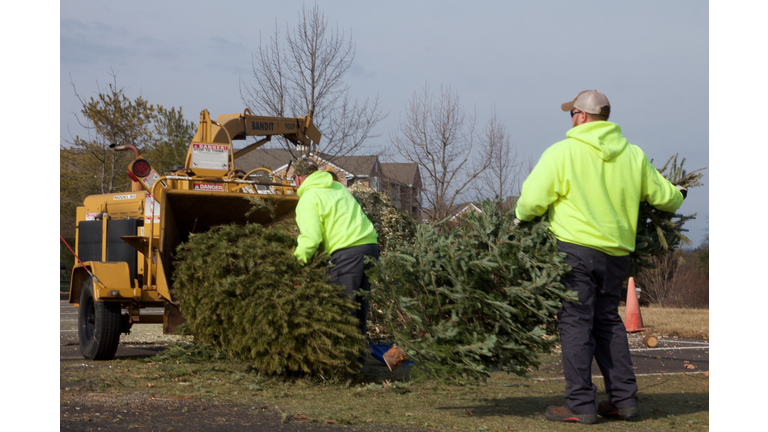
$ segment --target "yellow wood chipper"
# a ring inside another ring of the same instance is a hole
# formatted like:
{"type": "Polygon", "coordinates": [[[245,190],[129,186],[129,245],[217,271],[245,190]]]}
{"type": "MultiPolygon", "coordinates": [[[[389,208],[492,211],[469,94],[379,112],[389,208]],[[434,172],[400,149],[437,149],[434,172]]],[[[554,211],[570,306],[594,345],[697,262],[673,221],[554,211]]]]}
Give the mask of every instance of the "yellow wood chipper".
{"type": "Polygon", "coordinates": [[[133,324],[163,323],[163,333],[172,333],[183,319],[173,295],[174,252],[177,246],[186,241],[191,233],[203,232],[217,225],[254,223],[267,224],[292,216],[299,198],[291,182],[278,177],[265,167],[246,172],[234,168],[235,155],[246,153],[266,143],[275,135],[280,135],[295,146],[300,154],[308,155],[320,142],[321,134],[312,122],[312,111],[305,117],[288,118],[253,116],[247,108],[242,114],[221,115],[213,122],[207,110],[202,111],[198,128],[189,146],[184,167],[176,167],[166,174],[158,173],[134,146],[111,145],[115,151],[133,151],[136,157],[128,166],[128,175],[133,181],[132,192],[88,196],[77,210],[77,224],[75,250],[76,260],[70,278],[69,302],[78,308],[78,328],[81,353],[88,360],[107,360],[114,357],[121,333],[128,333],[133,324]],[[274,217],[265,210],[253,210],[248,197],[258,197],[274,206],[274,217]],[[232,140],[243,140],[249,136],[265,137],[245,148],[235,151],[232,140]],[[141,314],[146,307],[163,307],[164,315],[141,314]]]}

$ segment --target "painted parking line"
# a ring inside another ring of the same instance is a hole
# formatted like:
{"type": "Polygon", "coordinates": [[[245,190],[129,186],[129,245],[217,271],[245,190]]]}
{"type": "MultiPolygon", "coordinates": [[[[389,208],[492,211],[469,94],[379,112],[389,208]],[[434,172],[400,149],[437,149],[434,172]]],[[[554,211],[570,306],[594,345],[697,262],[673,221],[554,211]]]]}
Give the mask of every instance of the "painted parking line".
{"type": "MultiPolygon", "coordinates": [[[[699,371],[695,372],[680,372],[658,373],[635,374],[636,377],[657,376],[678,375],[689,375],[702,374],[709,371],[699,371]]],[[[556,377],[554,378],[531,378],[532,380],[539,381],[561,380],[565,380],[565,377],[556,377]]],[[[601,379],[605,377],[601,375],[593,375],[592,378],[601,379]]]]}
{"type": "Polygon", "coordinates": [[[680,350],[693,349],[698,350],[705,349],[709,349],[709,347],[707,346],[699,346],[695,347],[678,347],[656,348],[640,348],[630,349],[631,352],[639,352],[650,351],[661,350],[665,351],[670,350],[680,350]]]}
{"type": "Polygon", "coordinates": [[[686,341],[673,341],[675,342],[669,341],[663,341],[661,342],[676,343],[697,344],[704,345],[709,345],[709,342],[704,342],[686,341]]]}
{"type": "MultiPolygon", "coordinates": [[[[638,352],[653,351],[660,350],[664,351],[675,350],[700,350],[709,349],[709,346],[697,346],[693,347],[669,347],[663,348],[665,347],[657,348],[635,348],[628,350],[631,352],[638,352]]],[[[561,353],[561,350],[552,350],[556,353],[561,353]]]]}

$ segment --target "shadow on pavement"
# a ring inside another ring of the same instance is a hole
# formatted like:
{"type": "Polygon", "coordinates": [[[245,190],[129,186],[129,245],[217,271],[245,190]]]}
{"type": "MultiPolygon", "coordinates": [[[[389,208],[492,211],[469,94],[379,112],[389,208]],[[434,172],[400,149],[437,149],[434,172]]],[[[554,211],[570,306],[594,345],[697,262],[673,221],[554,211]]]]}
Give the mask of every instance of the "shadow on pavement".
{"type": "MultiPolygon", "coordinates": [[[[542,417],[547,407],[553,405],[564,405],[565,399],[561,396],[553,396],[551,397],[513,397],[502,399],[496,399],[492,402],[487,404],[476,404],[461,406],[437,407],[438,410],[457,410],[461,412],[469,410],[475,416],[481,417],[506,415],[528,417],[542,417]]],[[[701,412],[709,410],[709,393],[660,394],[644,395],[642,389],[639,393],[640,420],[667,418],[671,413],[677,416],[701,412]]],[[[606,395],[598,392],[597,402],[607,399],[606,395]]],[[[601,421],[614,421],[604,419],[601,421]]]]}

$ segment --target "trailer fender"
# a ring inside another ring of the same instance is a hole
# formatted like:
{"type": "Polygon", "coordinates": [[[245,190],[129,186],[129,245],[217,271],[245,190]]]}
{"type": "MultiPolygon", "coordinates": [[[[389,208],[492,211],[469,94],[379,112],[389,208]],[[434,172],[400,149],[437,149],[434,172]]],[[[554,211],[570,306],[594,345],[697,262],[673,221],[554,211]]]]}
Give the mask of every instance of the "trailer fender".
{"type": "Polygon", "coordinates": [[[78,304],[81,293],[81,288],[84,282],[91,277],[88,272],[89,270],[98,280],[97,284],[94,280],[93,288],[95,301],[119,301],[133,298],[134,290],[131,281],[128,263],[122,262],[100,262],[90,261],[74,266],[72,274],[69,299],[69,303],[78,304]]]}

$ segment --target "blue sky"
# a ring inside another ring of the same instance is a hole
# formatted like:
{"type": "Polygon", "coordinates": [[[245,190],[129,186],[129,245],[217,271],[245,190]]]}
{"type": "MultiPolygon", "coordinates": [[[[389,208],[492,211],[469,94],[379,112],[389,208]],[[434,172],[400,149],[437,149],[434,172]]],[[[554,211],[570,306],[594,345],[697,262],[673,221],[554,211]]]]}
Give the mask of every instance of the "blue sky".
{"type": "MultiPolygon", "coordinates": [[[[620,125],[626,137],[658,163],[679,152],[689,170],[709,166],[709,11],[706,1],[646,1],[642,2],[572,1],[528,2],[503,1],[457,2],[362,2],[318,1],[331,24],[353,37],[357,56],[347,78],[356,99],[378,96],[387,117],[374,132],[382,135],[368,143],[374,153],[389,147],[389,137],[412,94],[428,83],[433,90],[447,84],[459,94],[466,109],[475,110],[482,125],[495,107],[519,153],[537,160],[545,148],[564,138],[571,119],[558,107],[584,89],[598,89],[607,95],[613,106],[612,120],[620,125]]],[[[151,103],[183,108],[186,117],[196,123],[201,110],[208,109],[212,116],[241,112],[245,106],[240,95],[240,82],[253,83],[251,61],[261,39],[268,40],[277,25],[281,31],[297,22],[302,2],[285,0],[278,5],[244,1],[218,2],[108,2],[63,0],[60,6],[60,133],[63,138],[82,133],[73,114],[79,107],[70,80],[80,94],[89,97],[111,82],[110,70],[117,72],[118,85],[126,88],[129,97],[142,96],[151,103]]],[[[688,223],[690,239],[697,245],[704,237],[709,209],[709,186],[693,189],[680,211],[686,214],[698,213],[697,219],[688,223]]],[[[704,182],[709,185],[707,169],[704,182]]]]}

